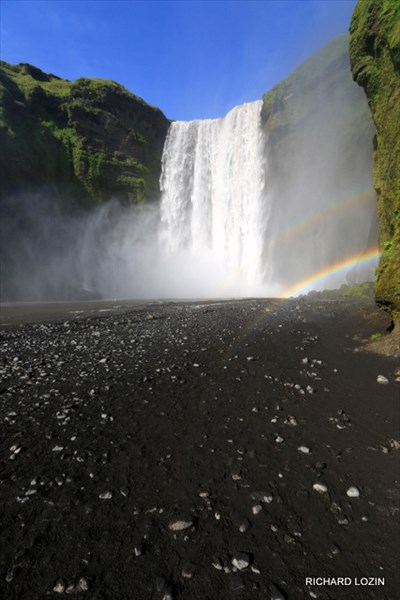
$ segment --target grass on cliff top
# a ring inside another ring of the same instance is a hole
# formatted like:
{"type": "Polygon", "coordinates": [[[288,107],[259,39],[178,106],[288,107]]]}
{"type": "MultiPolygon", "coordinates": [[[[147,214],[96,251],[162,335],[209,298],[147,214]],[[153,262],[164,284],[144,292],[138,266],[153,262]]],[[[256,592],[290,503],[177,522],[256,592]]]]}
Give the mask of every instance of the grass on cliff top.
{"type": "Polygon", "coordinates": [[[23,63],[16,65],[12,65],[0,60],[0,72],[13,81],[23,93],[26,99],[30,98],[35,89],[40,88],[45,92],[60,99],[66,99],[71,96],[72,91],[90,94],[100,101],[101,101],[108,91],[117,93],[145,106],[158,110],[153,106],[148,104],[141,98],[137,96],[115,81],[97,78],[79,78],[73,82],[51,74],[46,74],[38,68],[28,64],[23,63]]]}
{"type": "Polygon", "coordinates": [[[142,97],[137,96],[118,83],[111,80],[107,80],[98,78],[85,78],[83,77],[76,80],[73,84],[73,91],[85,94],[93,94],[98,100],[102,100],[110,90],[111,91],[125,97],[138,103],[152,108],[156,110],[156,107],[150,105],[141,98],[142,97]]]}
{"type": "Polygon", "coordinates": [[[44,74],[41,70],[26,64],[16,65],[11,65],[0,60],[0,70],[15,83],[24,94],[25,98],[29,98],[35,88],[40,87],[45,91],[52,95],[62,98],[66,97],[70,94],[72,83],[67,80],[58,78],[57,76],[44,74]]]}

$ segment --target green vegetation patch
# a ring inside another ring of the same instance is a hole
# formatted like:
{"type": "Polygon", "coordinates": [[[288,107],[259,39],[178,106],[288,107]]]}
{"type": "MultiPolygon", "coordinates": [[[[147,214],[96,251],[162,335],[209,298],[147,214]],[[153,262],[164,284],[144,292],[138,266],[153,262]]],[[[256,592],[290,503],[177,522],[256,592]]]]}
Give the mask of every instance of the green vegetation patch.
{"type": "Polygon", "coordinates": [[[386,306],[392,311],[400,311],[400,121],[400,3],[389,0],[360,0],[356,6],[351,22],[350,33],[350,55],[352,72],[356,81],[364,88],[376,128],[373,175],[374,186],[378,195],[378,214],[380,225],[380,241],[383,252],[377,273],[376,292],[377,301],[386,306]]]}
{"type": "Polygon", "coordinates": [[[158,198],[162,150],[169,122],[161,112],[113,81],[83,78],[71,82],[46,73],[29,64],[12,65],[0,62],[0,141],[3,150],[1,160],[2,185],[1,194],[7,194],[23,189],[33,189],[51,185],[92,203],[103,202],[115,195],[130,204],[158,198]]]}

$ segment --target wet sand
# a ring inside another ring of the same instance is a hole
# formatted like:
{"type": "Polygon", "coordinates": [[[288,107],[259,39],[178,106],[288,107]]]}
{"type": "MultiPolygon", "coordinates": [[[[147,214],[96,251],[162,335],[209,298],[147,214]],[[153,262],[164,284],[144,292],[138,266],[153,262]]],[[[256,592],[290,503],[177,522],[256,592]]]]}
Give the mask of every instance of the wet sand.
{"type": "Polygon", "coordinates": [[[241,300],[206,302],[100,303],[2,308],[1,378],[0,507],[3,522],[0,532],[0,598],[28,600],[65,597],[102,600],[263,600],[267,599],[396,600],[400,584],[396,558],[399,550],[399,382],[395,380],[396,360],[358,350],[372,334],[384,333],[389,319],[372,305],[348,301],[301,300],[241,300]],[[316,578],[332,578],[321,586],[316,578]]]}

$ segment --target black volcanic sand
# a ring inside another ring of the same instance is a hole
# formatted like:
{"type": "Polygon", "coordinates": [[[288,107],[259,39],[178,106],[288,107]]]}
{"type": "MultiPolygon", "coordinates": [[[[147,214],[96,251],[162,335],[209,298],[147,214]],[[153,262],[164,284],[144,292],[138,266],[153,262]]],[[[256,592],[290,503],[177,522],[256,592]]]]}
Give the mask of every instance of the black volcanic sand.
{"type": "Polygon", "coordinates": [[[400,588],[397,555],[399,548],[399,385],[394,375],[398,363],[393,359],[357,351],[360,340],[386,330],[387,318],[370,305],[351,302],[300,299],[284,302],[263,300],[130,304],[89,314],[70,311],[68,319],[6,326],[2,328],[0,506],[3,521],[0,533],[0,598],[30,600],[68,596],[100,600],[211,600],[396,599],[400,588]],[[351,586],[306,585],[306,577],[350,577],[351,586]],[[356,586],[363,576],[384,578],[384,586],[356,586]],[[360,496],[350,498],[346,492],[353,485],[360,496]],[[388,384],[377,383],[378,374],[387,377],[388,384]],[[326,492],[313,489],[314,484],[326,485],[326,492]],[[298,450],[301,445],[310,449],[308,454],[298,450]]]}

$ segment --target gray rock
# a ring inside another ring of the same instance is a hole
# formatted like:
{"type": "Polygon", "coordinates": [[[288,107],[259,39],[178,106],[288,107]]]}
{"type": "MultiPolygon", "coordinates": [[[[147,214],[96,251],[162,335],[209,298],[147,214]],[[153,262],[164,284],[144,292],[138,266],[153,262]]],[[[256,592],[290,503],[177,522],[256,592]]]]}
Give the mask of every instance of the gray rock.
{"type": "Polygon", "coordinates": [[[183,520],[178,520],[172,521],[168,524],[168,528],[172,531],[181,531],[190,528],[194,524],[192,519],[187,519],[185,520],[181,519],[183,520]]]}
{"type": "Polygon", "coordinates": [[[195,565],[192,563],[188,563],[184,565],[181,571],[181,575],[183,578],[190,579],[193,577],[195,570],[195,565]]]}
{"type": "Polygon", "coordinates": [[[17,568],[13,567],[7,572],[5,579],[7,583],[11,582],[15,577],[17,572],[17,568]]]}
{"type": "Polygon", "coordinates": [[[378,375],[377,378],[377,383],[382,384],[388,384],[389,382],[389,381],[386,377],[382,375],[378,375]]]}
{"type": "Polygon", "coordinates": [[[251,557],[248,553],[242,552],[240,552],[233,557],[231,561],[232,566],[238,569],[239,570],[243,570],[247,568],[250,564],[251,562],[251,557]]]}
{"type": "Polygon", "coordinates": [[[323,484],[319,483],[317,483],[313,485],[313,489],[319,493],[326,493],[328,490],[327,486],[323,484]]]}
{"type": "Polygon", "coordinates": [[[224,569],[223,568],[223,564],[220,558],[216,557],[214,559],[213,557],[212,565],[215,569],[220,570],[224,569]]]}
{"type": "Polygon", "coordinates": [[[53,588],[53,592],[58,593],[64,593],[66,589],[66,584],[64,580],[62,579],[58,579],[55,584],[53,588]]]}
{"type": "Polygon", "coordinates": [[[248,531],[250,527],[250,522],[246,519],[244,519],[241,523],[239,527],[239,531],[242,533],[244,533],[248,531]]]}
{"type": "Polygon", "coordinates": [[[267,503],[267,504],[271,503],[273,499],[272,495],[266,492],[262,491],[256,491],[251,493],[251,498],[256,501],[263,503],[267,503]]]}
{"type": "Polygon", "coordinates": [[[81,577],[78,582],[75,588],[75,591],[78,592],[84,592],[88,590],[88,584],[86,579],[82,577],[81,577]]]}
{"type": "Polygon", "coordinates": [[[110,491],[109,491],[99,494],[99,498],[104,500],[108,500],[112,498],[113,497],[113,493],[110,491]]]}

